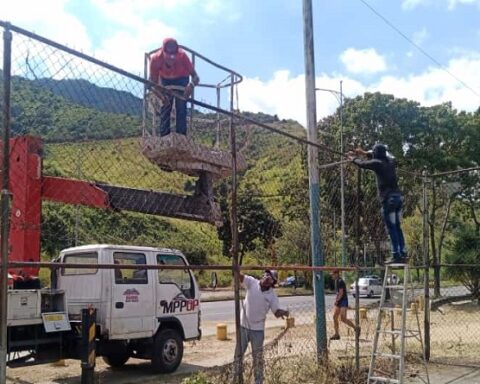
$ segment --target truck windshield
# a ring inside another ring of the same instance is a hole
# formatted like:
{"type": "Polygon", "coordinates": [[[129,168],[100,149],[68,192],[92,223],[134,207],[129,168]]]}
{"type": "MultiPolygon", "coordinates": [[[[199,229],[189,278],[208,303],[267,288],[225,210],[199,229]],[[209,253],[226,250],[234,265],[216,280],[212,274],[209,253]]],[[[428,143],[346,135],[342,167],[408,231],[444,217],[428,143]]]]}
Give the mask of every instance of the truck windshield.
{"type": "MultiPolygon", "coordinates": [[[[182,269],[174,270],[170,269],[166,270],[159,269],[158,274],[159,284],[173,284],[177,285],[180,290],[184,293],[186,297],[191,297],[193,293],[192,290],[192,282],[190,273],[188,269],[182,269]]],[[[186,266],[184,259],[177,255],[173,255],[157,254],[157,263],[160,265],[171,265],[186,266]]]]}

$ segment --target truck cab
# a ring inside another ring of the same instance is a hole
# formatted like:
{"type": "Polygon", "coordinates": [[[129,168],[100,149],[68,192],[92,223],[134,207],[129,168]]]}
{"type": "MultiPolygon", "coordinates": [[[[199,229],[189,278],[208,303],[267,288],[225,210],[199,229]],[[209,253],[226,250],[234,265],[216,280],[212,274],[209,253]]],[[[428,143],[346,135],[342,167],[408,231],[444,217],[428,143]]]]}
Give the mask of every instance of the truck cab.
{"type": "Polygon", "coordinates": [[[91,268],[60,268],[57,273],[57,288],[66,292],[68,313],[71,322],[80,321],[81,310],[90,306],[97,308],[97,354],[103,356],[108,365],[115,367],[125,364],[130,357],[151,359],[154,370],[160,372],[173,372],[181,362],[183,354],[183,341],[200,339],[200,306],[198,286],[185,257],[180,251],[171,249],[120,245],[98,244],[69,248],[62,251],[58,259],[61,264],[91,264],[91,268]],[[146,269],[146,265],[154,266],[171,265],[185,267],[184,269],[146,269]],[[118,269],[98,268],[98,264],[116,265],[118,269]]]}

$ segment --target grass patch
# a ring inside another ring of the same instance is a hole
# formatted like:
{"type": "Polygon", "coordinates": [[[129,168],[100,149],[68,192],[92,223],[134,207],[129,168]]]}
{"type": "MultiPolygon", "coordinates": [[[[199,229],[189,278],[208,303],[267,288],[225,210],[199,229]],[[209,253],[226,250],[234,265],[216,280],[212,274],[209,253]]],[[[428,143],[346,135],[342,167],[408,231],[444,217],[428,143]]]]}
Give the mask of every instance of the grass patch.
{"type": "MultiPolygon", "coordinates": [[[[268,359],[265,364],[265,384],[282,384],[301,383],[330,384],[362,384],[366,382],[367,376],[367,369],[363,368],[356,370],[353,363],[347,362],[334,362],[326,360],[319,362],[310,356],[282,357],[268,359]]],[[[232,382],[233,378],[233,364],[214,368],[197,373],[183,380],[181,384],[221,384],[232,382]]],[[[244,364],[244,384],[254,383],[253,372],[251,361],[247,360],[244,364]]]]}

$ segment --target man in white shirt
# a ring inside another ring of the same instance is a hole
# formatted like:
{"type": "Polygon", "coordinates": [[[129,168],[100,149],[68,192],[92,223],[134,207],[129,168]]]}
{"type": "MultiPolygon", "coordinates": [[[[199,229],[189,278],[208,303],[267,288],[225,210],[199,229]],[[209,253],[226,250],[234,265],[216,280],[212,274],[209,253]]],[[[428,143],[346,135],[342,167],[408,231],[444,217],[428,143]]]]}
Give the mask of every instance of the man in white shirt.
{"type": "Polygon", "coordinates": [[[265,270],[264,274],[260,280],[248,275],[240,274],[240,280],[246,290],[246,296],[242,304],[241,319],[241,353],[244,354],[250,342],[252,347],[253,364],[255,379],[255,384],[263,384],[263,372],[264,368],[263,351],[264,334],[266,315],[270,309],[277,318],[282,317],[289,317],[289,312],[279,308],[279,300],[273,289],[277,281],[277,275],[275,271],[265,270]]]}

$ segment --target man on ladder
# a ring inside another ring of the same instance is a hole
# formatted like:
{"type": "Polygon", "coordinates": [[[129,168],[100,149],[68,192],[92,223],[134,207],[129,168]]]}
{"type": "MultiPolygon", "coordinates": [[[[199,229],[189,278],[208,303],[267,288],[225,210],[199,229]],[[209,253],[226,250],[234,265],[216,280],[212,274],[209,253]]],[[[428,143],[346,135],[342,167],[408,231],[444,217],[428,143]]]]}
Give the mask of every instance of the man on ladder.
{"type": "Polygon", "coordinates": [[[400,264],[406,263],[407,259],[404,236],[401,227],[401,221],[403,198],[398,186],[396,171],[396,166],[394,158],[388,155],[386,146],[382,144],[376,144],[373,148],[371,152],[358,149],[353,152],[349,152],[349,159],[356,165],[361,168],[372,170],[376,174],[378,193],[382,208],[382,217],[385,223],[391,242],[391,247],[392,257],[384,262],[387,264],[391,263],[400,264]],[[372,158],[362,159],[358,158],[358,156],[370,157],[370,154],[372,158]]]}
{"type": "MultiPolygon", "coordinates": [[[[417,329],[413,330],[407,329],[407,312],[408,298],[407,287],[410,281],[410,270],[408,265],[404,238],[401,225],[402,196],[398,186],[394,158],[388,155],[386,146],[382,144],[376,144],[371,151],[357,150],[348,154],[351,161],[360,168],[369,169],[375,172],[377,180],[378,193],[382,207],[382,216],[391,240],[392,257],[384,263],[386,264],[382,295],[379,304],[379,308],[368,377],[368,384],[387,383],[403,384],[405,373],[405,356],[406,352],[405,337],[416,337],[421,346],[426,375],[425,379],[417,375],[424,383],[429,383],[428,371],[425,356],[418,315],[415,309],[415,313],[417,329]],[[392,303],[387,303],[387,290],[401,292],[401,320],[399,328],[395,326],[394,313],[400,308],[395,308],[392,303]],[[382,329],[382,320],[385,313],[389,313],[391,321],[390,330],[382,329]],[[392,273],[395,269],[403,269],[403,284],[399,285],[396,274],[392,273]],[[393,362],[393,372],[385,372],[385,364],[381,364],[380,360],[393,362]],[[383,338],[387,335],[391,336],[391,344],[382,343],[381,334],[383,338]],[[398,337],[400,341],[400,347],[398,353],[395,345],[398,337]],[[389,352],[382,352],[382,348],[388,347],[389,352]],[[368,159],[361,159],[357,156],[364,156],[368,159]]],[[[412,287],[412,299],[414,296],[414,291],[412,287]]]]}

